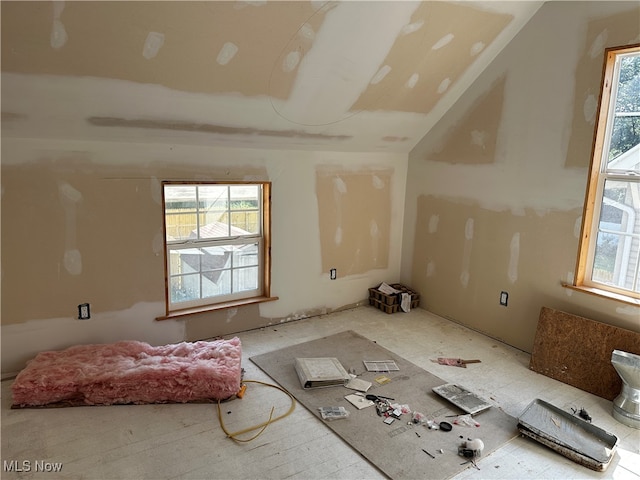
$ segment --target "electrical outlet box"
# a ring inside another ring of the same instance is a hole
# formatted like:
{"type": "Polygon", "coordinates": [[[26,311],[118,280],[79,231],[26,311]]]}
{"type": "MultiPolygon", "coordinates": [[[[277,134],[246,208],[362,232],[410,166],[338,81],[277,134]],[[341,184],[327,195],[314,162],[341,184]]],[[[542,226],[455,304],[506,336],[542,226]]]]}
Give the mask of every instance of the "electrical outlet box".
{"type": "Polygon", "coordinates": [[[330,269],[330,278],[331,280],[335,280],[337,277],[337,270],[335,268],[331,268],[333,269],[330,269]]]}
{"type": "Polygon", "coordinates": [[[500,305],[505,306],[509,305],[508,304],[508,296],[509,296],[508,292],[504,291],[501,291],[500,296],[500,305]]]}
{"type": "Polygon", "coordinates": [[[86,319],[90,319],[90,304],[88,303],[85,303],[78,305],[78,319],[84,320],[86,319]]]}

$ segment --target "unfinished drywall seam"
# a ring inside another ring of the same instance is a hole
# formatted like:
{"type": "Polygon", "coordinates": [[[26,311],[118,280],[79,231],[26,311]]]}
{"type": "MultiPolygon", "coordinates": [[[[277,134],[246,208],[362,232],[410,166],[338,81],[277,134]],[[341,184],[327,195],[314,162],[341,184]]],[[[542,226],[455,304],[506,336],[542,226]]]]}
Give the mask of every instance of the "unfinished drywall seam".
{"type": "Polygon", "coordinates": [[[330,125],[344,120],[358,113],[363,108],[352,108],[370,84],[377,85],[391,71],[391,67],[383,62],[398,36],[411,21],[411,16],[419,4],[411,2],[397,2],[391,5],[384,2],[371,2],[365,12],[356,2],[343,2],[338,4],[327,13],[321,29],[316,33],[314,45],[300,61],[296,77],[289,97],[281,106],[272,103],[275,112],[292,123],[308,126],[330,125]],[[356,24],[359,29],[358,37],[353,38],[353,29],[356,24]]]}

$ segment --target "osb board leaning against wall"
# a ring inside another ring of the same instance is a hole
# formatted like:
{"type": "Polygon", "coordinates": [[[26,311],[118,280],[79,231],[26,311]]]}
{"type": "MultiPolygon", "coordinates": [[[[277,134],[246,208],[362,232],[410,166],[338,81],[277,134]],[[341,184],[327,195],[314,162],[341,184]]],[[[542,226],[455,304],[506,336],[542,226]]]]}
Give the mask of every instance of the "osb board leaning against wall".
{"type": "Polygon", "coordinates": [[[612,350],[620,350],[640,355],[640,333],[605,324],[582,317],[542,306],[539,318],[529,369],[612,401],[621,392],[622,382],[611,363],[612,350]]]}

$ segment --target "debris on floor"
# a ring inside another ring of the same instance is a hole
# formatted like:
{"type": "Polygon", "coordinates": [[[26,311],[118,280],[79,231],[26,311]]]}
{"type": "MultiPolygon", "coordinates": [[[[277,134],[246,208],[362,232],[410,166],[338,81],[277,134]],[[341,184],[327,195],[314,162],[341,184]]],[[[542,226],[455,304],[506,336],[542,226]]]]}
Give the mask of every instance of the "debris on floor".
{"type": "Polygon", "coordinates": [[[465,412],[469,414],[476,414],[488,409],[492,406],[490,403],[460,385],[449,383],[432,388],[434,392],[446,399],[465,412]]]}
{"type": "Polygon", "coordinates": [[[345,395],[345,399],[359,410],[371,406],[375,404],[372,400],[368,399],[363,395],[358,393],[353,394],[345,395]]]}
{"type": "Polygon", "coordinates": [[[330,407],[321,407],[318,409],[323,419],[329,421],[346,418],[349,416],[349,412],[344,407],[340,406],[334,406],[330,407]]]}
{"type": "Polygon", "coordinates": [[[459,358],[450,358],[440,357],[436,360],[432,360],[432,362],[437,363],[441,365],[455,366],[463,368],[466,368],[467,364],[476,363],[481,363],[481,360],[478,359],[466,360],[459,358]]]}
{"type": "Polygon", "coordinates": [[[363,362],[368,372],[385,372],[398,371],[399,368],[394,360],[368,360],[363,362]]]}
{"type": "Polygon", "coordinates": [[[467,415],[460,415],[455,418],[452,423],[456,425],[470,427],[479,427],[480,423],[475,420],[470,414],[465,414],[467,415]]]}

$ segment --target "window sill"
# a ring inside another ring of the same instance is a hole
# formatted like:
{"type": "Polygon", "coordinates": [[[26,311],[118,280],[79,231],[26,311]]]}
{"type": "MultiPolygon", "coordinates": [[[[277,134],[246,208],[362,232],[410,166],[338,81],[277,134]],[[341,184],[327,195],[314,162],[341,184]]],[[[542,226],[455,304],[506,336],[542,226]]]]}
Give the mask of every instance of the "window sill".
{"type": "Polygon", "coordinates": [[[255,297],[220,303],[213,305],[209,305],[173,311],[165,315],[157,317],[156,320],[160,321],[162,320],[175,319],[188,316],[211,312],[248,305],[279,300],[279,297],[271,297],[261,296],[259,297],[255,297]]]}
{"type": "Polygon", "coordinates": [[[592,287],[571,285],[562,283],[563,287],[593,295],[600,297],[609,299],[617,301],[623,303],[631,305],[640,307],[640,299],[624,295],[611,292],[605,290],[592,287]]]}

